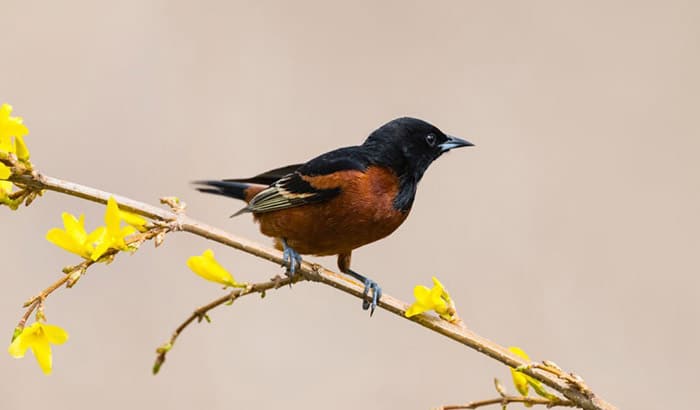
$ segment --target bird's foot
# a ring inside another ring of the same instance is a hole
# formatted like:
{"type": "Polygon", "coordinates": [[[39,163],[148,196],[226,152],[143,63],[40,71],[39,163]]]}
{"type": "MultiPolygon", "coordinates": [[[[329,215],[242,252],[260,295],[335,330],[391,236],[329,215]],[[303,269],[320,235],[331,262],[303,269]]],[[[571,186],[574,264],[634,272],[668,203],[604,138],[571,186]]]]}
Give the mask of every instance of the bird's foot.
{"type": "Polygon", "coordinates": [[[363,299],[363,305],[362,303],[363,310],[370,310],[370,316],[372,316],[374,312],[378,302],[381,298],[382,294],[382,291],[378,283],[358,273],[348,269],[346,273],[352,276],[360,281],[364,284],[363,299]],[[370,289],[372,293],[371,298],[369,297],[370,289]]]}
{"type": "Polygon", "coordinates": [[[289,277],[293,277],[296,273],[297,268],[301,266],[302,259],[301,255],[287,244],[286,240],[282,239],[281,241],[283,246],[283,259],[284,263],[281,265],[287,267],[286,274],[289,277]]]}

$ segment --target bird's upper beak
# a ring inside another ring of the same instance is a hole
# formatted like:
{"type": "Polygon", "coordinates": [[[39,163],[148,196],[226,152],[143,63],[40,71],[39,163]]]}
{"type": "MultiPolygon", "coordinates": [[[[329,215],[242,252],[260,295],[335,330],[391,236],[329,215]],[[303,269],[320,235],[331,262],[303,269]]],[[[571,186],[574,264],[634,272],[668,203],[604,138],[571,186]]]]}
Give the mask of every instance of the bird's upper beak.
{"type": "Polygon", "coordinates": [[[470,142],[460,138],[453,136],[447,135],[447,140],[441,144],[439,146],[443,152],[449,151],[454,148],[462,147],[475,146],[470,142]]]}

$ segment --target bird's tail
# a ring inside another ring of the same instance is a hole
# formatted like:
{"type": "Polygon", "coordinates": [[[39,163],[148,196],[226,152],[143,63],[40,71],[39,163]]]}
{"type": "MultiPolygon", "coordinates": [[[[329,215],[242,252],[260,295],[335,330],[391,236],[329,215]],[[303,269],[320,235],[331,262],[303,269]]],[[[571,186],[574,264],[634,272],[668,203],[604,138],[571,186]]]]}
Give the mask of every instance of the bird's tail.
{"type": "Polygon", "coordinates": [[[246,191],[252,186],[250,184],[238,182],[232,182],[216,180],[200,180],[193,183],[202,186],[195,188],[200,192],[220,195],[237,199],[247,201],[246,191]]]}
{"type": "MultiPolygon", "coordinates": [[[[200,192],[224,196],[241,200],[248,202],[261,190],[264,189],[264,186],[234,181],[208,180],[194,181],[194,184],[201,185],[195,188],[200,192]]],[[[232,217],[243,213],[248,212],[247,206],[232,215],[232,217]]]]}

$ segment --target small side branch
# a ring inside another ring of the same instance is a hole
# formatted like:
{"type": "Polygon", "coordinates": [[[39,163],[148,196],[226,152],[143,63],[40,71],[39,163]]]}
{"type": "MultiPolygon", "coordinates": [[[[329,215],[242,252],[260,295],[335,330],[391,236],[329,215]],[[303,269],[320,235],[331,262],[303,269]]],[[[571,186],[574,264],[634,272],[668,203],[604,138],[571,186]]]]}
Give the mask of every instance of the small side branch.
{"type": "MultiPolygon", "coordinates": [[[[28,319],[34,311],[38,311],[38,316],[42,315],[43,304],[47,297],[63,286],[72,287],[87,271],[93,265],[100,262],[113,260],[120,251],[113,249],[108,249],[102,257],[96,261],[85,259],[81,263],[63,268],[64,275],[46,288],[24,302],[23,306],[26,310],[16,327],[16,331],[20,330],[24,328],[28,319]]],[[[145,232],[133,235],[125,242],[129,245],[136,244],[140,245],[144,241],[152,239],[164,234],[168,231],[167,227],[158,226],[152,228],[145,232]]]]}
{"type": "Polygon", "coordinates": [[[172,349],[177,339],[186,328],[195,321],[200,322],[204,319],[209,322],[208,312],[217,307],[225,304],[229,305],[239,298],[247,295],[256,294],[261,294],[264,298],[266,291],[303,280],[305,279],[298,275],[293,278],[277,276],[267,281],[258,283],[248,284],[245,288],[235,289],[228,294],[198,308],[184,321],[177,327],[168,341],[156,349],[157,356],[153,368],[153,373],[157,374],[165,361],[167,353],[172,349]]]}

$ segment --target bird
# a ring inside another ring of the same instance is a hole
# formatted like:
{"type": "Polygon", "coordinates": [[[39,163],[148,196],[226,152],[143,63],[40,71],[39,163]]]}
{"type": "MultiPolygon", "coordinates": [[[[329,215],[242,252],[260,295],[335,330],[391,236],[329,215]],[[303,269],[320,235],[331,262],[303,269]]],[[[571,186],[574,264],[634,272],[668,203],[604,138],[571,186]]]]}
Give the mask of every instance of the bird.
{"type": "Polygon", "coordinates": [[[382,294],[381,287],[373,280],[350,269],[352,250],[386,237],[396,230],[406,219],[413,205],[419,183],[430,164],[443,154],[455,148],[474,146],[471,142],[444,133],[434,125],[417,118],[403,117],[388,122],[369,134],[361,145],[339,148],[323,154],[303,163],[281,167],[247,178],[195,181],[197,191],[243,200],[247,204],[230,217],[251,212],[264,235],[274,238],[274,246],[282,252],[288,276],[293,276],[302,262],[301,254],[321,256],[337,255],[337,265],[341,272],[357,279],[364,285],[362,307],[372,315],[382,294]]]}

